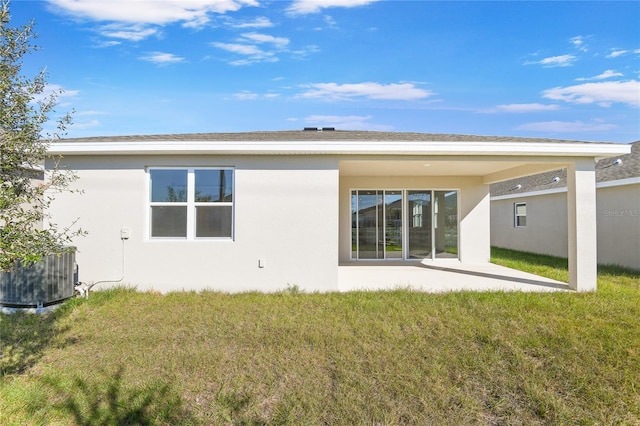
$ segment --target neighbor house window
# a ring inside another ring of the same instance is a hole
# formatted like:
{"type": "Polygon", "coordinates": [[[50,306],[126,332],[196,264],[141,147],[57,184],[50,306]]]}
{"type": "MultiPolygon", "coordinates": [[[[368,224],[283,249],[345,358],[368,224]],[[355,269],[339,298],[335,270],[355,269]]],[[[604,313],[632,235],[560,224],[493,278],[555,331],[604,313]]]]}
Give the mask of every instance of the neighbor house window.
{"type": "Polygon", "coordinates": [[[155,238],[178,238],[185,239],[208,238],[232,238],[233,224],[233,182],[234,172],[231,168],[151,168],[149,172],[150,186],[150,237],[155,238]]]}
{"type": "Polygon", "coordinates": [[[514,206],[514,221],[515,227],[526,227],[526,203],[515,203],[514,206]]]}

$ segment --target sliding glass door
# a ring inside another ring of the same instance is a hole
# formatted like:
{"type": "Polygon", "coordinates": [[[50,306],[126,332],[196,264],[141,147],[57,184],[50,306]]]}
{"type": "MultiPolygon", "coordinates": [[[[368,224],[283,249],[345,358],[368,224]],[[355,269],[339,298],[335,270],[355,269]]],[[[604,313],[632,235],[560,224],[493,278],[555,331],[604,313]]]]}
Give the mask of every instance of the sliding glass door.
{"type": "Polygon", "coordinates": [[[457,219],[457,191],[407,190],[353,190],[351,196],[352,234],[352,259],[428,259],[450,257],[457,257],[457,219]]]}

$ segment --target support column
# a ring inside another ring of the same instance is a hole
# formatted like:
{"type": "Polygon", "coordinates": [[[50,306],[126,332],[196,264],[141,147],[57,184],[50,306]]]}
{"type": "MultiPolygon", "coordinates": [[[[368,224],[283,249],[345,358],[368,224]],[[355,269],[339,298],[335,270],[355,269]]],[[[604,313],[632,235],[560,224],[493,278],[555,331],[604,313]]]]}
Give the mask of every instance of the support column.
{"type": "Polygon", "coordinates": [[[578,160],[567,167],[567,175],[568,243],[569,287],[578,291],[594,291],[597,287],[597,236],[595,170],[595,159],[590,158],[578,160]]]}

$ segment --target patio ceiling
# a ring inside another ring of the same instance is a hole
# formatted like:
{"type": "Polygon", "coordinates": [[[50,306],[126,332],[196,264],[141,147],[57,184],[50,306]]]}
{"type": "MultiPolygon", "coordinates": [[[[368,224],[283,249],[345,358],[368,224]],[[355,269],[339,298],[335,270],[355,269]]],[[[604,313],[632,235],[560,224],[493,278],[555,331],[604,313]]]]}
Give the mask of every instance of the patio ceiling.
{"type": "Polygon", "coordinates": [[[339,161],[340,176],[456,176],[473,176],[482,177],[486,184],[493,182],[566,167],[566,159],[562,160],[555,158],[542,160],[528,161],[517,160],[512,157],[483,159],[477,157],[471,158],[452,158],[424,157],[426,158],[412,159],[374,160],[368,159],[339,161]]]}

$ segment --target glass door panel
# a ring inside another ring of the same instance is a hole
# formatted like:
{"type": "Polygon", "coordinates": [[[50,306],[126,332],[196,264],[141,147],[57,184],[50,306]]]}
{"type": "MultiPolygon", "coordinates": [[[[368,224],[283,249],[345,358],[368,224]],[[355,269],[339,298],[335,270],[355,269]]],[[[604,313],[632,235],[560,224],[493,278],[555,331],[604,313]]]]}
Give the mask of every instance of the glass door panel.
{"type": "Polygon", "coordinates": [[[358,238],[358,259],[384,259],[384,254],[383,201],[381,191],[358,191],[357,202],[358,230],[357,234],[358,238]]]}
{"type": "Polygon", "coordinates": [[[408,191],[407,200],[407,219],[408,241],[408,258],[431,258],[432,246],[431,231],[432,227],[431,198],[431,191],[408,191]]]}
{"type": "Polygon", "coordinates": [[[385,258],[390,259],[402,259],[403,255],[402,246],[403,233],[402,232],[402,191],[384,191],[385,211],[385,258]]]}
{"type": "Polygon", "coordinates": [[[351,198],[351,259],[358,259],[358,202],[357,204],[358,196],[358,191],[352,191],[351,198]]]}
{"type": "Polygon", "coordinates": [[[436,258],[458,258],[458,217],[457,212],[458,208],[457,199],[457,191],[434,191],[434,216],[435,238],[435,248],[436,258]]]}

